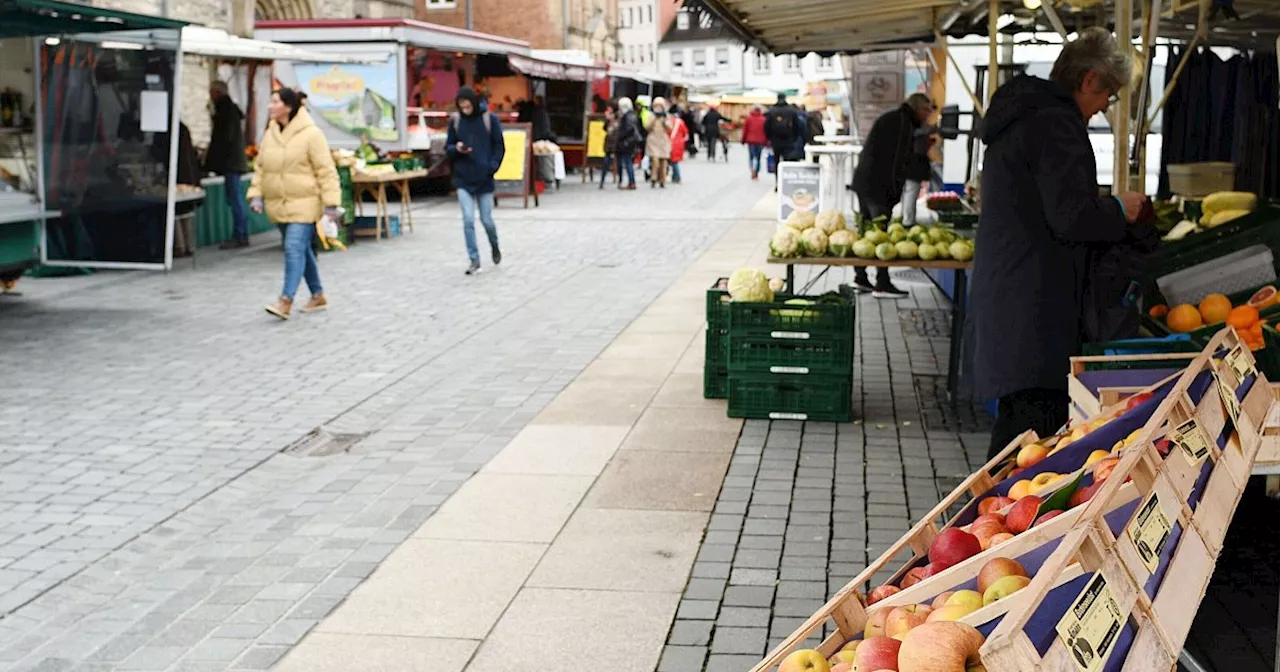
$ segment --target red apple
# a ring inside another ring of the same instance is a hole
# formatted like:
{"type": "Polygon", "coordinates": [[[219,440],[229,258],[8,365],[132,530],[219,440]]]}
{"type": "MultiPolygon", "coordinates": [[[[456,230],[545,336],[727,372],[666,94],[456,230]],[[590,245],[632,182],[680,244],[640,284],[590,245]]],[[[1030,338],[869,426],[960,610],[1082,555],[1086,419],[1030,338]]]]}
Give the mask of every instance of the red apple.
{"type": "Polygon", "coordinates": [[[1045,501],[1040,496],[1029,495],[1018,500],[1010,510],[1006,518],[1009,531],[1015,534],[1020,534],[1030,528],[1036,519],[1040,505],[1045,501]]]}
{"type": "Polygon", "coordinates": [[[809,649],[795,651],[786,657],[778,668],[778,672],[829,672],[830,666],[827,660],[819,651],[809,649]]]}
{"type": "Polygon", "coordinates": [[[932,572],[927,565],[915,567],[907,571],[900,583],[901,589],[906,589],[932,575],[932,572]]]}
{"type": "Polygon", "coordinates": [[[854,668],[858,670],[874,671],[879,670],[899,670],[898,660],[899,652],[902,642],[889,637],[879,636],[866,639],[857,649],[854,668]]]}
{"type": "Polygon", "coordinates": [[[1130,410],[1152,398],[1152,393],[1141,393],[1129,397],[1126,403],[1126,411],[1130,410]]]}
{"type": "Polygon", "coordinates": [[[876,637],[880,637],[884,635],[886,619],[892,608],[881,608],[883,609],[873,611],[868,614],[868,619],[864,629],[864,641],[876,637]]]}
{"type": "Polygon", "coordinates": [[[1105,481],[1111,474],[1119,463],[1119,458],[1111,458],[1097,462],[1094,466],[1094,482],[1100,482],[1105,481]]]}
{"type": "Polygon", "coordinates": [[[1170,439],[1166,438],[1162,438],[1155,442],[1155,446],[1161,456],[1166,457],[1170,454],[1172,445],[1170,439]]]}
{"type": "Polygon", "coordinates": [[[949,528],[941,532],[933,541],[930,547],[929,554],[930,564],[934,566],[935,571],[940,571],[955,565],[981,552],[982,548],[979,540],[975,535],[956,528],[949,528]]]}
{"type": "Polygon", "coordinates": [[[980,515],[997,512],[1015,503],[1015,500],[1009,497],[1001,496],[993,496],[986,499],[979,503],[978,511],[980,515]]]}
{"type": "Polygon", "coordinates": [[[831,666],[830,672],[854,672],[853,663],[851,662],[842,662],[831,666]]]}
{"type": "Polygon", "coordinates": [[[901,588],[888,584],[884,584],[870,591],[867,598],[867,606],[874,604],[896,593],[901,591],[901,588]]]}
{"type": "Polygon", "coordinates": [[[1101,480],[1086,487],[1078,488],[1071,496],[1068,503],[1069,507],[1075,507],[1087,502],[1093,497],[1103,484],[1101,480]]]}
{"type": "Polygon", "coordinates": [[[1016,459],[1017,466],[1021,468],[1027,468],[1035,465],[1047,457],[1049,453],[1049,449],[1038,444],[1032,444],[1024,447],[1018,452],[1016,459]]]}
{"type": "Polygon", "coordinates": [[[1014,534],[1007,532],[997,534],[989,540],[987,548],[992,548],[1001,544],[1014,538],[1014,534]]]}
{"type": "Polygon", "coordinates": [[[1065,512],[1061,510],[1054,510],[1041,515],[1032,525],[1033,528],[1061,515],[1065,512]]]}
{"type": "Polygon", "coordinates": [[[1003,525],[989,521],[976,527],[971,533],[979,540],[981,548],[985,550],[990,547],[990,542],[991,538],[998,534],[1008,532],[1007,528],[1003,525]]]}
{"type": "Polygon", "coordinates": [[[933,610],[931,606],[920,604],[897,606],[888,615],[885,626],[885,635],[893,638],[897,638],[926,621],[929,613],[933,610]]]}
{"type": "Polygon", "coordinates": [[[1015,559],[1003,557],[998,557],[990,560],[980,569],[977,578],[977,593],[984,593],[996,581],[1007,576],[1028,576],[1024,567],[1015,559]]]}
{"type": "Polygon", "coordinates": [[[935,621],[926,623],[909,632],[905,637],[899,652],[896,670],[900,672],[963,672],[980,664],[979,649],[986,639],[974,627],[962,623],[951,621],[935,621]]]}
{"type": "Polygon", "coordinates": [[[995,522],[1003,526],[1006,525],[1006,517],[1002,514],[995,512],[984,514],[977,517],[972,523],[971,527],[975,527],[986,522],[995,522]]]}

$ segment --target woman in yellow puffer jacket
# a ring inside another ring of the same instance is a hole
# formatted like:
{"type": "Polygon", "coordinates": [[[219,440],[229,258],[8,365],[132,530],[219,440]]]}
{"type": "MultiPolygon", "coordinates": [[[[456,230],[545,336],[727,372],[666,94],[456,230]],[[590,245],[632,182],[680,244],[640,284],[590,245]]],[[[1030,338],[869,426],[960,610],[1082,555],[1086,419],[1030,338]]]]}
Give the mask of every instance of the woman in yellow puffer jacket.
{"type": "Polygon", "coordinates": [[[282,88],[273,92],[268,110],[269,121],[255,161],[255,171],[248,194],[254,212],[266,212],[269,220],[278,226],[282,234],[285,257],[285,269],[283,290],[277,302],[265,309],[280,319],[289,319],[293,300],[301,280],[305,278],[311,297],[301,311],[308,312],[325,309],[327,302],[321,285],[316,257],[312,245],[316,222],[323,216],[336,217],[341,201],[339,178],[325,137],[302,106],[300,94],[292,89],[282,88]]]}

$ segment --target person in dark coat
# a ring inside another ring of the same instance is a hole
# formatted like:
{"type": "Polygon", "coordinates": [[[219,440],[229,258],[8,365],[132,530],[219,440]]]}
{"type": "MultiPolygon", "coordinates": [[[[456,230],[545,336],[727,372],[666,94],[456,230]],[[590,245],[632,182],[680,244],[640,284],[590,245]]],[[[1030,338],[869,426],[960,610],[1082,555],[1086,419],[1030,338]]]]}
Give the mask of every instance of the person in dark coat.
{"type": "Polygon", "coordinates": [[[708,108],[701,121],[701,125],[703,140],[708,152],[708,159],[714,162],[716,154],[716,148],[720,141],[724,119],[714,106],[708,108]]]}
{"type": "Polygon", "coordinates": [[[228,85],[222,81],[215,81],[210,84],[210,105],[212,120],[211,134],[204,161],[204,170],[224,177],[226,199],[232,214],[233,224],[232,238],[221,245],[222,250],[249,246],[249,240],[246,203],[241,190],[242,176],[248,172],[244,134],[244,115],[228,94],[228,85]]]}
{"type": "Polygon", "coordinates": [[[496,115],[481,110],[479,96],[469,87],[461,87],[456,98],[458,112],[450,119],[445,149],[452,164],[452,178],[461,208],[465,241],[470,263],[466,275],[478,274],[481,268],[475,235],[474,223],[477,208],[490,245],[493,263],[498,266],[502,260],[496,226],[493,220],[495,182],[494,177],[502,162],[505,151],[502,127],[496,115]]]}
{"type": "Polygon", "coordinates": [[[777,162],[803,159],[803,147],[808,125],[802,118],[803,114],[788,104],[785,94],[779,93],[775,104],[765,114],[765,133],[777,162]]]}
{"type": "Polygon", "coordinates": [[[696,156],[699,139],[701,135],[701,130],[697,121],[696,115],[692,106],[682,107],[682,118],[688,130],[688,138],[686,141],[686,151],[690,157],[696,156]]]}
{"type": "Polygon", "coordinates": [[[1088,136],[1087,119],[1106,109],[1130,80],[1132,63],[1105,28],[1089,28],[1063,49],[1048,80],[1020,75],[997,90],[982,124],[981,139],[987,147],[981,184],[982,208],[977,237],[977,253],[969,299],[974,351],[973,384],[978,399],[999,399],[989,452],[992,457],[1028,428],[1045,437],[1060,428],[1068,418],[1067,377],[1070,357],[1080,352],[1086,291],[1092,258],[1125,238],[1147,199],[1135,193],[1099,197],[1094,152],[1088,136]]]}
{"type": "MultiPolygon", "coordinates": [[[[901,200],[906,181],[913,176],[907,173],[910,166],[914,133],[933,112],[934,105],[927,95],[917,93],[911,95],[902,105],[881,115],[874,123],[865,137],[863,150],[855,168],[851,186],[857,197],[862,218],[867,221],[892,214],[893,209],[901,200]]],[[[876,298],[896,299],[905,297],[910,294],[894,286],[890,280],[889,268],[877,266],[874,286],[870,281],[865,267],[858,267],[855,271],[854,287],[863,292],[872,292],[876,298]]],[[[929,179],[927,173],[915,179],[929,179]]]]}
{"type": "Polygon", "coordinates": [[[643,138],[639,117],[634,109],[634,105],[630,98],[622,97],[617,102],[618,110],[616,155],[617,167],[619,178],[618,188],[622,190],[636,190],[636,184],[634,158],[635,152],[643,147],[643,138]],[[622,184],[622,177],[625,173],[628,179],[627,185],[622,184]]]}

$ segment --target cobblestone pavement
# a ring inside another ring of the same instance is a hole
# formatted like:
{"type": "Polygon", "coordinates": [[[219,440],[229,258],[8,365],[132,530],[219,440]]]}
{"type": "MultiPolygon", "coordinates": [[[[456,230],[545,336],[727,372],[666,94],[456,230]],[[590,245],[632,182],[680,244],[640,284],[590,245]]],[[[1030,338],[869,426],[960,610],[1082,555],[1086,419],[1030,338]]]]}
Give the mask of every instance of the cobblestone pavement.
{"type": "MultiPolygon", "coordinates": [[[[948,308],[947,301],[920,272],[895,272],[895,282],[912,292],[909,300],[885,301],[865,296],[859,299],[854,371],[854,423],[749,420],[745,423],[665,649],[658,672],[745,672],[821,607],[827,599],[875,560],[985,459],[987,418],[983,412],[942,402],[949,342],[945,327],[906,328],[922,320],[937,322],[936,311],[948,308]]],[[[852,280],[833,271],[815,286],[815,293],[852,280]]],[[[800,285],[808,281],[803,271],[797,270],[800,285]]]]}
{"type": "Polygon", "coordinates": [[[745,179],[741,166],[687,162],[683,186],[626,193],[570,182],[536,209],[518,210],[509,200],[497,212],[506,264],[477,278],[466,278],[456,204],[441,201],[416,210],[417,232],[387,243],[364,242],[320,259],[331,310],[277,324],[260,310],[280,282],[279,246],[269,245],[236,256],[202,252],[195,272],[183,260],[171,274],[102,274],[88,278],[24,282],[25,296],[0,302],[0,372],[13,397],[0,406],[0,670],[266,670],[338,603],[453,492],[528,422],[688,264],[769,189],[745,179]],[[280,452],[318,427],[356,440],[347,449],[325,458],[280,452]]]}

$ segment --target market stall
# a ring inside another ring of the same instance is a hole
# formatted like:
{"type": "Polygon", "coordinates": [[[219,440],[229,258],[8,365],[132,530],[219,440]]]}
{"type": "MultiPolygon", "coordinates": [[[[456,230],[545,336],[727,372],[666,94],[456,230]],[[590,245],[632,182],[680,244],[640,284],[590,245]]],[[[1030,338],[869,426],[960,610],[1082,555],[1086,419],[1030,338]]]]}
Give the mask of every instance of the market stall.
{"type": "Polygon", "coordinates": [[[530,56],[510,55],[507,60],[513,69],[525,75],[529,81],[528,100],[534,102],[536,106],[524,108],[538,115],[546,114],[545,128],[539,133],[540,122],[532,118],[518,120],[534,124],[535,132],[534,142],[553,142],[555,147],[545,147],[544,154],[554,157],[551,180],[563,179],[565,168],[583,168],[586,162],[586,128],[594,83],[606,79],[606,67],[582,53],[550,50],[534,50],[530,56]],[[560,165],[558,175],[554,165],[560,165]]]}

